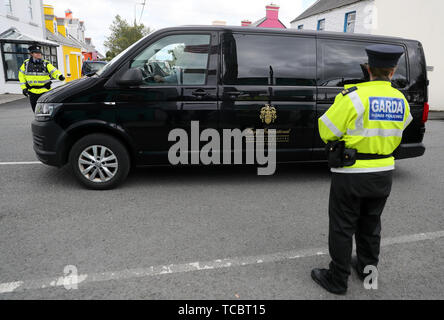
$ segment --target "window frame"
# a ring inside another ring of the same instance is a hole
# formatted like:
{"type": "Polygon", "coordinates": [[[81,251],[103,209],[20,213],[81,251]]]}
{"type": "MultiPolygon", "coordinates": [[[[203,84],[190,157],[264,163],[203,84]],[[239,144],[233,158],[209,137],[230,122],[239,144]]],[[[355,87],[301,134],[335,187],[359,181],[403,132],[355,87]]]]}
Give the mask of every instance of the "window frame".
{"type": "MultiPolygon", "coordinates": [[[[4,50],[4,45],[6,44],[23,45],[29,46],[36,43],[19,42],[15,41],[2,41],[1,43],[0,41],[0,46],[1,50],[0,51],[3,62],[3,66],[5,81],[19,81],[18,75],[16,79],[8,77],[7,72],[8,68],[6,63],[5,54],[22,55],[27,55],[28,57],[23,60],[29,59],[29,52],[7,51],[4,50]]],[[[56,59],[55,58],[56,63],[53,65],[57,68],[58,68],[58,64],[57,49],[55,55],[51,54],[51,48],[56,48],[55,46],[51,46],[43,44],[38,44],[44,47],[48,47],[49,49],[50,54],[48,55],[42,53],[42,58],[46,60],[50,61],[51,64],[53,64],[51,57],[55,57],[56,59]]]]}
{"type": "Polygon", "coordinates": [[[72,76],[71,72],[70,59],[70,55],[68,54],[69,55],[65,55],[65,70],[67,77],[71,77],[72,76]]]}
{"type": "Polygon", "coordinates": [[[33,11],[33,2],[32,0],[28,0],[28,12],[30,21],[33,21],[34,20],[33,11]]]}
{"type": "Polygon", "coordinates": [[[276,35],[264,33],[238,32],[228,32],[234,35],[241,35],[260,36],[283,37],[293,38],[300,39],[309,39],[313,40],[314,44],[314,54],[315,58],[313,67],[314,67],[314,83],[311,85],[293,85],[271,84],[230,84],[225,82],[223,78],[225,73],[226,67],[224,49],[224,33],[221,33],[220,40],[220,70],[219,83],[223,86],[227,86],[231,87],[236,86],[244,86],[248,87],[257,86],[265,87],[263,86],[272,87],[293,87],[302,88],[317,87],[317,57],[316,53],[317,49],[317,41],[316,37],[302,34],[294,35],[278,34],[276,35]]]}
{"type": "Polygon", "coordinates": [[[191,88],[199,86],[200,87],[205,87],[209,86],[208,81],[209,75],[208,71],[209,71],[211,56],[212,54],[211,49],[213,45],[213,38],[215,33],[211,31],[185,31],[187,32],[179,31],[175,31],[162,34],[155,38],[147,44],[136,51],[132,56],[128,58],[127,62],[129,69],[131,65],[139,55],[151,46],[157,42],[167,37],[173,36],[192,35],[205,35],[209,36],[208,54],[205,75],[205,82],[202,84],[166,84],[168,85],[156,84],[148,85],[144,84],[139,86],[139,88],[167,88],[176,87],[191,88]]]}
{"type": "Polygon", "coordinates": [[[326,20],[324,17],[323,19],[319,19],[317,23],[317,31],[325,31],[325,20],[326,20]],[[323,25],[323,29],[320,29],[321,22],[323,22],[324,26],[323,25]]]}
{"type": "Polygon", "coordinates": [[[324,65],[322,58],[321,41],[337,41],[355,43],[361,43],[366,45],[377,44],[383,44],[394,45],[399,46],[403,48],[404,52],[406,66],[406,80],[407,84],[403,87],[397,88],[395,89],[401,90],[405,90],[409,85],[411,83],[410,68],[408,49],[405,43],[393,42],[378,42],[373,40],[367,39],[352,40],[341,38],[319,37],[321,38],[317,38],[317,47],[316,51],[317,51],[316,57],[317,63],[317,79],[316,84],[318,88],[343,89],[343,86],[321,86],[319,83],[322,79],[323,74],[321,69],[324,65]]]}
{"type": "Polygon", "coordinates": [[[355,33],[356,19],[357,15],[356,14],[356,10],[352,11],[345,13],[344,24],[344,33],[355,33]],[[353,27],[353,32],[349,32],[347,31],[348,23],[348,17],[352,15],[353,14],[354,14],[353,27]]]}
{"type": "Polygon", "coordinates": [[[7,8],[6,11],[6,15],[13,16],[12,0],[6,0],[5,3],[5,7],[7,8]]]}

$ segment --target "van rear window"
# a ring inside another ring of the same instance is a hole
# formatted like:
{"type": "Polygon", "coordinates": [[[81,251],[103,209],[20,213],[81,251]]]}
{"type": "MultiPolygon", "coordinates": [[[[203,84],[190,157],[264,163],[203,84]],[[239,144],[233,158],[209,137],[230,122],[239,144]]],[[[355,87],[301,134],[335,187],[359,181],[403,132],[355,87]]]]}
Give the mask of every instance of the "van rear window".
{"type": "MultiPolygon", "coordinates": [[[[369,81],[368,75],[364,66],[364,64],[368,62],[368,58],[364,47],[375,43],[352,41],[340,41],[336,40],[318,39],[318,86],[335,87],[342,87],[347,84],[352,84],[369,81]]],[[[407,71],[406,54],[404,54],[399,61],[397,70],[392,81],[393,86],[397,88],[404,88],[408,83],[407,71]]]]}
{"type": "Polygon", "coordinates": [[[315,42],[314,38],[241,34],[234,34],[228,33],[224,35],[223,49],[224,67],[223,79],[224,84],[233,85],[266,85],[289,86],[315,86],[316,71],[315,42]]]}

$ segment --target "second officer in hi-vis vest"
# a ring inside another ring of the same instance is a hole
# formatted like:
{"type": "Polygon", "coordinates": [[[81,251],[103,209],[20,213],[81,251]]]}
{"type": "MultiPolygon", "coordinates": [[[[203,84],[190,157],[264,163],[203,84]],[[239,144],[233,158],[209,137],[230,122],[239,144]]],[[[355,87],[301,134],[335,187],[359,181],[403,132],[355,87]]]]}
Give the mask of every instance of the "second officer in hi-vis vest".
{"type": "Polygon", "coordinates": [[[387,45],[373,45],[366,48],[368,59],[369,82],[346,86],[344,91],[336,97],[335,102],[319,120],[319,132],[322,139],[327,145],[327,152],[332,175],[329,204],[329,252],[332,259],[328,269],[313,269],[311,275],[314,281],[328,291],[337,294],[345,294],[351,265],[355,269],[360,279],[364,281],[366,265],[376,269],[379,259],[380,245],[381,215],[392,187],[392,174],[395,167],[395,161],[392,154],[401,142],[403,132],[412,120],[409,104],[402,93],[391,86],[391,80],[396,70],[397,63],[404,52],[402,47],[387,45]],[[352,238],[355,234],[357,256],[352,258],[352,238]]]}
{"type": "Polygon", "coordinates": [[[35,111],[36,104],[39,97],[51,89],[51,79],[58,79],[64,82],[65,78],[58,69],[54,67],[49,61],[42,59],[41,47],[37,45],[33,45],[28,48],[31,56],[29,59],[25,60],[19,70],[19,81],[24,95],[29,96],[31,105],[33,112],[35,111]]]}

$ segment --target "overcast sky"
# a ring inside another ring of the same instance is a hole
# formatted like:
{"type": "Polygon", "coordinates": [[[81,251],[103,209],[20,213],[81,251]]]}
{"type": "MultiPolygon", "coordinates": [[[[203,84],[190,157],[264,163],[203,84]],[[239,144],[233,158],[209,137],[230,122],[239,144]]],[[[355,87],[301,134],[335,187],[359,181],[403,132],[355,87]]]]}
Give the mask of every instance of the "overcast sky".
{"type": "MultiPolygon", "coordinates": [[[[63,16],[66,9],[71,9],[75,18],[85,21],[86,29],[86,36],[92,38],[92,42],[101,53],[105,55],[106,49],[102,44],[110,33],[109,28],[114,18],[118,14],[128,21],[132,23],[136,14],[137,21],[156,30],[166,27],[190,24],[210,24],[215,20],[224,20],[230,25],[240,25],[241,20],[246,19],[254,22],[265,16],[265,6],[271,2],[262,0],[147,0],[142,14],[143,0],[91,0],[86,2],[69,0],[44,0],[43,4],[49,4],[54,6],[56,16],[63,16]]],[[[280,5],[279,18],[289,28],[290,22],[316,0],[276,0],[272,2],[280,5]]]]}

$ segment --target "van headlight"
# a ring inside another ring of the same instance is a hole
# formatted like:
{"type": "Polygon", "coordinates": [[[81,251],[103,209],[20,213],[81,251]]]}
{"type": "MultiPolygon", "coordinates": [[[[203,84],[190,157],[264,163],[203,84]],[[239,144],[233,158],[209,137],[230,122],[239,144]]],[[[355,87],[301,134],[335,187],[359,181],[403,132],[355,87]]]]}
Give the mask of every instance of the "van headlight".
{"type": "Polygon", "coordinates": [[[63,104],[59,103],[38,103],[36,104],[35,113],[35,119],[38,121],[46,121],[50,119],[55,112],[57,108],[58,108],[63,104]]]}

